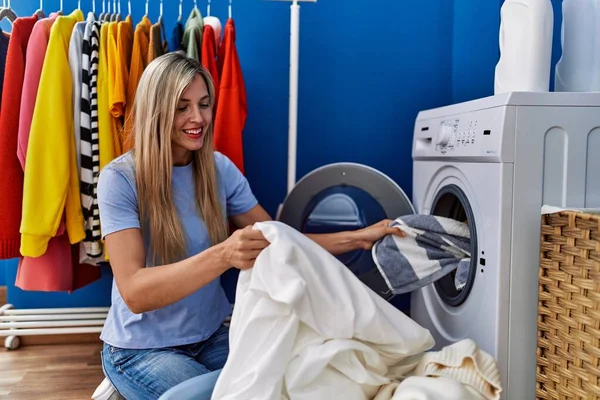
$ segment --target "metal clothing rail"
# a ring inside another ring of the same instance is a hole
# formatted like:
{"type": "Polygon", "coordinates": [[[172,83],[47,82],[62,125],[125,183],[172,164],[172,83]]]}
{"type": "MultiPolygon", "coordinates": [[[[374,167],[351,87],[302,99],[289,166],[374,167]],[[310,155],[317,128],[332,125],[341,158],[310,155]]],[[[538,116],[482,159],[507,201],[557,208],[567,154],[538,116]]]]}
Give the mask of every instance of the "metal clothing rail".
{"type": "Polygon", "coordinates": [[[297,147],[297,127],[298,105],[298,86],[299,64],[299,40],[300,18],[300,2],[307,2],[316,3],[318,0],[266,0],[269,1],[277,1],[292,2],[290,9],[290,56],[289,79],[289,99],[288,144],[288,158],[287,181],[287,195],[291,192],[295,185],[296,181],[297,147]]]}
{"type": "Polygon", "coordinates": [[[15,309],[10,303],[0,307],[0,337],[5,337],[4,345],[6,349],[15,350],[20,346],[20,336],[66,334],[100,333],[108,314],[109,307],[55,308],[27,309],[15,309]]]}

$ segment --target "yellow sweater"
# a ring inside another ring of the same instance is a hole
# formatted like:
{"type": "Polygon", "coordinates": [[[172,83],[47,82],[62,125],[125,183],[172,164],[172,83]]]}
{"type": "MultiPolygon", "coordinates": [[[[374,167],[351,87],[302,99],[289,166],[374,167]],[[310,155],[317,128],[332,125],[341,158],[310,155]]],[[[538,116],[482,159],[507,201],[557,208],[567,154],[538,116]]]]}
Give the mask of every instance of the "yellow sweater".
{"type": "Polygon", "coordinates": [[[23,212],[20,229],[21,235],[21,246],[20,251],[23,256],[38,257],[45,254],[50,239],[56,235],[64,212],[69,240],[73,244],[85,239],[84,222],[81,204],[74,135],[74,113],[73,109],[71,75],[68,56],[70,38],[75,23],[84,21],[82,10],[76,10],[68,16],[59,16],[52,27],[41,75],[29,137],[27,159],[25,164],[23,198],[23,212]]]}

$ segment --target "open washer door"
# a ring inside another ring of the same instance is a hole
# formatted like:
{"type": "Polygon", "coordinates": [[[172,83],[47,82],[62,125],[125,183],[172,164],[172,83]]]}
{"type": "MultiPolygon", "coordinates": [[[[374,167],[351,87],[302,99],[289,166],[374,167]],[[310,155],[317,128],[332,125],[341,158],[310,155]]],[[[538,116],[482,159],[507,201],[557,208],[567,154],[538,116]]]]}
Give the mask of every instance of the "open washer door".
{"type": "MultiPolygon", "coordinates": [[[[336,163],[321,167],[304,176],[295,186],[286,198],[279,211],[277,219],[304,233],[330,233],[364,228],[387,218],[395,219],[401,216],[415,213],[413,206],[403,190],[390,178],[376,169],[361,164],[351,163],[336,163]]],[[[385,299],[393,297],[373,261],[371,251],[357,250],[336,257],[342,262],[365,284],[385,299]]]]}

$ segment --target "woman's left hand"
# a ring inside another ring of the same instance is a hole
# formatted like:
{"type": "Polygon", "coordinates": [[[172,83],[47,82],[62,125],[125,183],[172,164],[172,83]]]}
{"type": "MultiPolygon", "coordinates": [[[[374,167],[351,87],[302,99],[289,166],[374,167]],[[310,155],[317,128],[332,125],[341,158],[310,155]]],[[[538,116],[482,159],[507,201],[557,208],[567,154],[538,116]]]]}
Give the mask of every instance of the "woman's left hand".
{"type": "Polygon", "coordinates": [[[388,218],[377,223],[354,232],[354,237],[360,249],[369,250],[372,248],[373,244],[387,235],[393,234],[404,238],[406,235],[400,228],[389,226],[393,221],[388,218]]]}

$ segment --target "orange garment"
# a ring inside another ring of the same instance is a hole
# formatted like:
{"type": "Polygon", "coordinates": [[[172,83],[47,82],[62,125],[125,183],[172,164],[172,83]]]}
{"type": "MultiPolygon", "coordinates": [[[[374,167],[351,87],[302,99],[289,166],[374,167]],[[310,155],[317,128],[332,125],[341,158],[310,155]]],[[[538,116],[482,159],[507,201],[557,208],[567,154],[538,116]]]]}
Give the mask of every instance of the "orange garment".
{"type": "Polygon", "coordinates": [[[215,119],[214,136],[214,149],[229,157],[243,174],[244,171],[243,162],[243,141],[242,134],[247,116],[247,104],[245,87],[240,63],[235,44],[235,31],[234,20],[229,18],[225,27],[222,47],[224,47],[223,68],[220,80],[220,90],[215,119]]]}
{"type": "Polygon", "coordinates": [[[202,64],[210,73],[215,87],[215,106],[218,102],[219,84],[220,81],[217,67],[216,56],[216,47],[214,29],[208,24],[204,26],[203,35],[201,58],[202,64]]]}
{"type": "Polygon", "coordinates": [[[125,122],[124,135],[123,152],[129,151],[133,146],[133,125],[132,112],[138,84],[143,72],[147,65],[148,54],[149,50],[150,30],[152,25],[150,20],[145,15],[137,25],[135,29],[131,54],[131,60],[129,68],[129,73],[127,85],[127,103],[125,106],[125,122]]]}
{"type": "Polygon", "coordinates": [[[113,64],[114,70],[114,80],[111,82],[112,86],[110,106],[111,115],[115,119],[115,123],[122,152],[125,152],[126,135],[124,133],[124,126],[123,121],[125,114],[125,109],[129,100],[127,97],[127,89],[133,42],[133,24],[130,16],[128,16],[125,21],[119,22],[117,26],[117,32],[115,44],[116,45],[111,54],[114,58],[108,60],[113,64]]]}
{"type": "Polygon", "coordinates": [[[117,36],[116,45],[118,66],[115,71],[115,80],[113,83],[113,92],[111,108],[111,114],[116,118],[124,117],[126,105],[128,103],[127,92],[129,72],[133,42],[133,24],[130,16],[128,16],[125,21],[119,22],[117,26],[117,36]]]}

